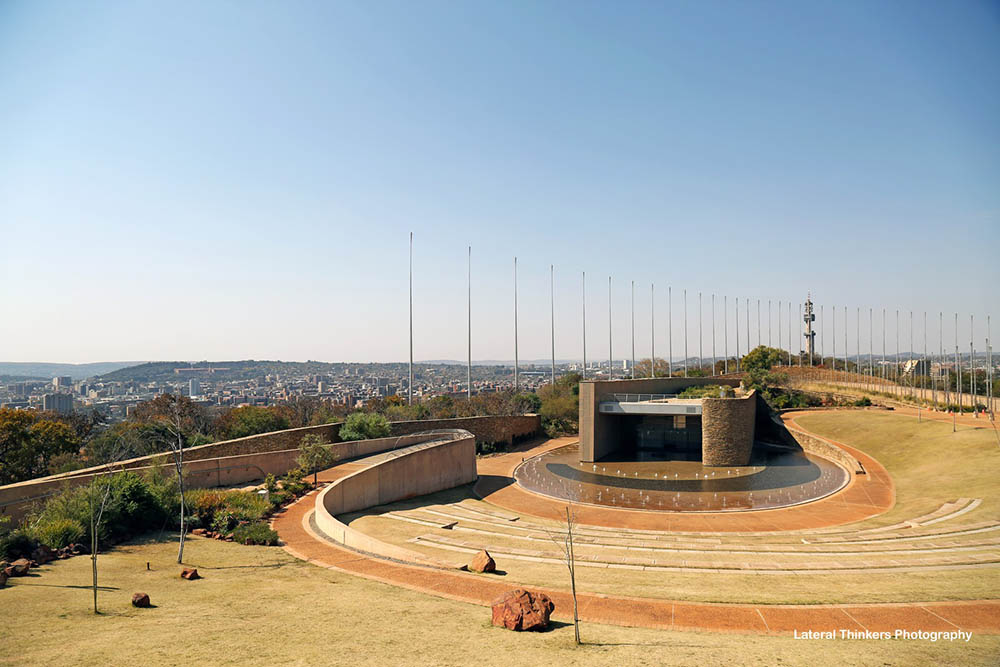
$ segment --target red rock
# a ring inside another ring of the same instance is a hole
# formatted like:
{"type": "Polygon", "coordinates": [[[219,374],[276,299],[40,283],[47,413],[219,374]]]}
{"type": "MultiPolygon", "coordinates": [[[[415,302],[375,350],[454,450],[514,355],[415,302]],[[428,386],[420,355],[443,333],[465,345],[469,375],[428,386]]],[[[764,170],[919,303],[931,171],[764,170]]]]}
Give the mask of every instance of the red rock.
{"type": "Polygon", "coordinates": [[[33,560],[40,564],[45,564],[56,559],[58,553],[44,545],[39,545],[31,554],[33,560]]]}
{"type": "Polygon", "coordinates": [[[136,607],[142,608],[146,608],[150,607],[150,599],[147,593],[142,592],[138,592],[133,594],[132,599],[132,605],[136,607]]]}
{"type": "Polygon", "coordinates": [[[196,568],[186,568],[182,570],[180,577],[189,580],[195,580],[201,578],[196,568]]]}
{"type": "Polygon", "coordinates": [[[9,567],[5,569],[9,576],[23,576],[27,575],[32,566],[32,562],[27,559],[22,558],[13,561],[9,567]]]}
{"type": "Polygon", "coordinates": [[[496,565],[494,560],[486,550],[480,550],[468,565],[468,570],[481,573],[486,573],[495,572],[496,568],[496,565]]]}
{"type": "Polygon", "coordinates": [[[548,625],[550,615],[554,609],[554,603],[544,594],[532,592],[519,588],[508,592],[492,602],[492,624],[516,631],[544,630],[548,625]]]}
{"type": "Polygon", "coordinates": [[[206,529],[202,528],[195,528],[190,532],[194,535],[205,536],[208,531],[206,529]]]}

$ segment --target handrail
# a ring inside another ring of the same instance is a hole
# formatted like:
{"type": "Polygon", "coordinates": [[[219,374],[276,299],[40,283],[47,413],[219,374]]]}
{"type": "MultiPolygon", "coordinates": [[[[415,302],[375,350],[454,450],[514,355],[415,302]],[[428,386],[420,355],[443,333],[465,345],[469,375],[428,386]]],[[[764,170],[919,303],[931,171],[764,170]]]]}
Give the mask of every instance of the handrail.
{"type": "Polygon", "coordinates": [[[620,403],[652,402],[659,401],[664,401],[678,398],[680,394],[645,394],[615,393],[603,397],[600,402],[614,401],[620,403]]]}

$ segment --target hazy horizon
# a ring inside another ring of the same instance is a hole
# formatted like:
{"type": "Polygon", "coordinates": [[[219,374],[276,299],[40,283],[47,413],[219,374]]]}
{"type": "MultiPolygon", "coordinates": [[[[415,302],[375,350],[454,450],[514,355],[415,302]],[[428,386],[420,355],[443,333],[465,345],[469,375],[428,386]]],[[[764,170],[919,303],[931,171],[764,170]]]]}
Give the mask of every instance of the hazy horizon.
{"type": "MultiPolygon", "coordinates": [[[[582,5],[575,3],[273,3],[141,5],[114,1],[91,6],[43,2],[0,4],[0,298],[0,356],[13,362],[45,359],[265,359],[399,362],[408,359],[408,241],[414,232],[414,358],[466,359],[466,248],[472,245],[472,356],[484,360],[513,358],[513,256],[519,256],[519,354],[542,360],[550,356],[549,267],[554,263],[556,358],[582,357],[581,271],[587,274],[587,358],[596,362],[608,357],[608,275],[613,276],[614,358],[630,357],[630,281],[634,280],[636,357],[650,356],[650,283],[655,283],[657,357],[668,353],[667,286],[673,286],[673,358],[683,357],[682,298],[688,289],[688,357],[698,356],[698,291],[703,292],[703,356],[711,357],[710,294],[716,293],[717,357],[723,354],[723,297],[727,295],[729,353],[735,354],[734,298],[740,297],[740,352],[746,353],[744,299],[750,297],[756,345],[756,301],[799,304],[811,292],[824,328],[837,306],[837,356],[844,354],[843,307],[849,305],[849,353],[856,353],[856,307],[861,307],[861,352],[869,350],[867,308],[874,307],[874,349],[881,351],[881,307],[887,308],[888,350],[895,351],[895,309],[900,308],[900,348],[909,348],[908,312],[913,309],[916,349],[923,349],[923,311],[928,311],[928,348],[938,350],[938,312],[944,311],[944,347],[954,346],[954,313],[959,313],[958,345],[982,350],[1000,276],[1000,9],[989,3],[688,4],[582,5]]],[[[832,353],[831,328],[825,328],[824,353],[832,353]]],[[[782,312],[781,338],[788,339],[787,311],[782,312]]],[[[802,347],[799,321],[791,336],[802,347]]]]}

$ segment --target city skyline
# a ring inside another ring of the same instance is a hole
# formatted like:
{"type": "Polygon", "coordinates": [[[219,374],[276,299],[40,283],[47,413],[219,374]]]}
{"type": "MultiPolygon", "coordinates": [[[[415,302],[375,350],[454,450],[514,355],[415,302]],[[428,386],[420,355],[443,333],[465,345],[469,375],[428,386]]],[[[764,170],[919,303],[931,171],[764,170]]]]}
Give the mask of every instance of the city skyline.
{"type": "Polygon", "coordinates": [[[0,247],[0,359],[90,362],[117,359],[269,359],[391,362],[407,359],[407,233],[414,232],[414,359],[466,358],[466,249],[472,245],[472,359],[513,358],[511,259],[519,256],[519,345],[522,358],[550,357],[549,271],[554,264],[555,356],[581,358],[580,276],[587,271],[588,360],[607,358],[608,303],[601,284],[614,276],[613,357],[630,358],[630,282],[636,282],[636,350],[650,350],[649,288],[656,283],[656,356],[683,339],[680,292],[690,290],[689,318],[702,292],[707,326],[710,296],[741,300],[801,303],[809,291],[818,305],[863,309],[945,313],[945,347],[952,339],[947,320],[960,313],[960,346],[968,340],[968,315],[975,314],[978,350],[1000,274],[994,259],[1000,244],[999,92],[974,82],[998,79],[1000,48],[990,32],[998,17],[987,5],[902,8],[851,3],[836,7],[784,6],[787,22],[776,26],[751,8],[581,8],[569,32],[559,5],[518,5],[509,12],[487,6],[304,6],[294,13],[267,6],[204,6],[184,12],[109,3],[95,12],[36,2],[0,8],[0,88],[12,102],[0,107],[0,218],[7,243],[0,247]],[[674,289],[673,328],[668,330],[667,287],[674,289]]]}

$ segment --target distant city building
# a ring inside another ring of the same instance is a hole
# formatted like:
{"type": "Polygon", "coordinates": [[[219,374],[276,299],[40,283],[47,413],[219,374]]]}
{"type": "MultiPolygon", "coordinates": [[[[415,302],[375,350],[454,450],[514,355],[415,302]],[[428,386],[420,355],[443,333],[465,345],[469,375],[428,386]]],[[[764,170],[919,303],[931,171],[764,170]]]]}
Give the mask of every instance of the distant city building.
{"type": "Polygon", "coordinates": [[[43,410],[55,412],[59,414],[68,414],[73,412],[73,400],[72,395],[61,393],[50,393],[43,396],[42,404],[43,410]]]}
{"type": "Polygon", "coordinates": [[[201,396],[201,390],[199,381],[193,378],[189,380],[189,396],[192,397],[201,396]]]}
{"type": "Polygon", "coordinates": [[[72,378],[69,376],[59,376],[53,378],[52,382],[53,388],[57,390],[70,388],[72,385],[72,378]]]}

